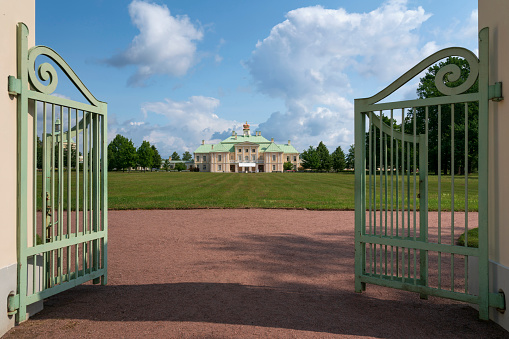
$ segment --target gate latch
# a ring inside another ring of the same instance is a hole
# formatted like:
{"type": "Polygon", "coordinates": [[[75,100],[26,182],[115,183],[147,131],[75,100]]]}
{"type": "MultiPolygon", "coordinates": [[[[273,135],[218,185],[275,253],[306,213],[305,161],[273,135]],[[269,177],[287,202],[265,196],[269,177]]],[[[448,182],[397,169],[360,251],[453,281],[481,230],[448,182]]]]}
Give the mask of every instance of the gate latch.
{"type": "Polygon", "coordinates": [[[493,85],[490,85],[488,88],[488,99],[493,101],[495,102],[499,102],[503,100],[504,99],[502,95],[502,82],[498,82],[493,85]]]}

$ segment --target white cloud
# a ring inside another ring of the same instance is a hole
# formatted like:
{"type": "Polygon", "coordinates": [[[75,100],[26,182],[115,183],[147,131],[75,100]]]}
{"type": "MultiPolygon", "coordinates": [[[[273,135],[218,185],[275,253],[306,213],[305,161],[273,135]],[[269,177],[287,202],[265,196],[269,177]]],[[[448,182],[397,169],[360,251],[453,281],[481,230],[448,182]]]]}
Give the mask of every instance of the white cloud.
{"type": "Polygon", "coordinates": [[[128,7],[132,22],[140,31],[139,35],[135,36],[128,48],[124,51],[107,60],[110,65],[121,67],[128,65],[136,65],[139,69],[129,78],[128,83],[136,86],[143,85],[146,80],[156,74],[164,74],[172,76],[183,76],[196,61],[196,41],[203,39],[203,32],[201,28],[193,25],[188,16],[172,16],[169,9],[164,5],[159,5],[143,1],[133,0],[128,7]]]}
{"type": "Polygon", "coordinates": [[[181,152],[186,151],[193,152],[203,139],[208,143],[217,143],[231,133],[232,129],[241,129],[241,123],[220,118],[215,112],[220,104],[220,100],[210,97],[194,96],[185,101],[176,101],[169,99],[159,102],[150,102],[142,104],[142,112],[146,119],[144,123],[132,121],[127,121],[120,124],[109,124],[109,134],[114,136],[118,133],[133,139],[134,145],[139,146],[143,140],[148,140],[151,144],[155,144],[162,156],[167,156],[174,151],[181,152]],[[154,124],[149,123],[151,113],[166,117],[164,124],[154,124]]]}
{"type": "Polygon", "coordinates": [[[287,107],[286,113],[273,113],[269,119],[260,125],[260,129],[270,131],[276,139],[290,137],[302,148],[317,144],[322,139],[330,148],[340,145],[344,148],[353,142],[353,104],[345,98],[352,95],[351,81],[353,77],[375,82],[388,82],[406,71],[424,57],[436,51],[439,47],[433,42],[422,43],[416,30],[432,15],[425,12],[423,8],[409,9],[405,0],[391,0],[369,13],[349,13],[343,9],[326,9],[320,6],[301,8],[288,12],[285,21],[273,27],[268,37],[258,42],[249,60],[244,63],[248,69],[258,90],[268,95],[284,99],[287,107]]]}

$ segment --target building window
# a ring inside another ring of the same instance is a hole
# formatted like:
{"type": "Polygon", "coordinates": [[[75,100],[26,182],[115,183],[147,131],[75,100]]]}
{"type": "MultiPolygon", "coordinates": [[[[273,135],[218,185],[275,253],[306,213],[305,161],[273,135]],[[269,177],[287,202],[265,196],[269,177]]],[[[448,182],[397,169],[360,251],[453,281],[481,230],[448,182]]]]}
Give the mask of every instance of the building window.
{"type": "Polygon", "coordinates": [[[198,162],[200,161],[200,156],[196,156],[197,163],[198,162]]]}
{"type": "Polygon", "coordinates": [[[256,155],[252,155],[252,160],[255,161],[256,159],[256,155]]]}
{"type": "Polygon", "coordinates": [[[242,156],[240,154],[238,157],[239,162],[240,161],[242,160],[242,156]]]}
{"type": "Polygon", "coordinates": [[[294,170],[297,170],[297,166],[295,164],[293,167],[294,170]]]}
{"type": "Polygon", "coordinates": [[[249,158],[246,154],[245,159],[247,162],[249,159],[249,158]]]}
{"type": "Polygon", "coordinates": [[[218,165],[218,171],[221,171],[222,170],[222,166],[220,165],[218,165]]]}
{"type": "Polygon", "coordinates": [[[239,147],[238,152],[242,152],[242,149],[240,148],[239,147]]]}
{"type": "Polygon", "coordinates": [[[249,152],[249,149],[247,148],[246,147],[245,152],[249,152]]]}
{"type": "Polygon", "coordinates": [[[276,169],[276,165],[272,165],[272,170],[275,171],[276,169]]]}
{"type": "Polygon", "coordinates": [[[293,161],[298,161],[296,160],[297,158],[295,155],[293,158],[293,161]]]}
{"type": "Polygon", "coordinates": [[[272,161],[276,161],[276,155],[272,155],[272,161]]]}
{"type": "Polygon", "coordinates": [[[287,161],[290,161],[290,156],[287,156],[287,161]]]}
{"type": "Polygon", "coordinates": [[[252,150],[252,153],[256,153],[256,149],[254,147],[252,150]]]}
{"type": "Polygon", "coordinates": [[[204,163],[203,168],[203,170],[206,170],[206,165],[204,163]]]}
{"type": "Polygon", "coordinates": [[[206,156],[203,156],[203,161],[206,162],[206,156]]]}
{"type": "Polygon", "coordinates": [[[221,155],[218,155],[218,161],[221,161],[221,157],[222,159],[221,155]]]}

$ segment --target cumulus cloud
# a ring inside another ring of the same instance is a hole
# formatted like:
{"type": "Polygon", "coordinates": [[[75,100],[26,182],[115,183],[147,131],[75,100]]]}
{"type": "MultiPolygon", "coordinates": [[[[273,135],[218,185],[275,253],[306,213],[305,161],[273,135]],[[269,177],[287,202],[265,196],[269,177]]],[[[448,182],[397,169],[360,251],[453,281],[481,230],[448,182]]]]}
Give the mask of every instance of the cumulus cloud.
{"type": "Polygon", "coordinates": [[[128,84],[134,86],[142,86],[147,79],[156,74],[164,74],[172,76],[183,76],[196,61],[196,42],[203,38],[203,32],[201,27],[194,25],[186,15],[180,16],[172,16],[169,9],[164,5],[159,5],[143,1],[133,0],[129,6],[129,14],[134,25],[141,31],[132,41],[129,47],[124,51],[110,58],[106,62],[111,65],[118,67],[123,67],[129,65],[137,65],[137,71],[128,79],[128,84]]]}
{"type": "Polygon", "coordinates": [[[343,9],[326,9],[320,6],[301,8],[288,12],[285,21],[273,27],[268,37],[258,42],[249,60],[244,63],[251,75],[255,86],[262,93],[285,100],[287,111],[273,113],[268,120],[260,125],[262,132],[266,130],[280,140],[286,135],[298,140],[296,144],[302,148],[317,144],[321,139],[331,147],[339,145],[346,147],[353,142],[353,104],[347,98],[352,95],[351,81],[353,76],[370,81],[386,82],[394,79],[423,58],[437,50],[438,46],[433,42],[422,43],[416,31],[431,16],[421,7],[408,9],[406,0],[391,0],[369,13],[349,13],[343,9]]]}
{"type": "Polygon", "coordinates": [[[242,129],[241,123],[221,118],[215,113],[220,104],[220,100],[210,97],[194,96],[184,101],[176,101],[169,99],[158,102],[149,102],[142,104],[142,112],[146,119],[145,124],[131,120],[118,124],[109,124],[109,135],[115,135],[119,133],[133,139],[136,146],[140,145],[143,139],[155,144],[162,156],[167,156],[174,151],[182,152],[186,151],[193,152],[203,139],[208,143],[217,143],[230,134],[232,130],[242,129]],[[161,115],[165,118],[163,124],[153,124],[149,123],[151,114],[161,115]]]}

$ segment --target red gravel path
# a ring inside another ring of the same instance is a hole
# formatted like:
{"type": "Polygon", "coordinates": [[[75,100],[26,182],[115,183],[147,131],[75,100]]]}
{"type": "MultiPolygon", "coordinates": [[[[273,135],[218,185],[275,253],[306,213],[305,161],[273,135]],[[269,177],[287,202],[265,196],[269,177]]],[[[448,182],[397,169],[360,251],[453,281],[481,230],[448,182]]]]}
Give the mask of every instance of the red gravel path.
{"type": "Polygon", "coordinates": [[[7,333],[5,338],[63,337],[173,337],[218,338],[281,337],[285,338],[316,337],[439,338],[494,338],[509,337],[509,333],[494,323],[479,321],[477,312],[468,305],[438,298],[420,300],[417,294],[368,285],[366,293],[354,293],[354,253],[353,238],[354,212],[283,210],[217,210],[111,211],[109,238],[109,282],[107,286],[83,285],[47,299],[44,311],[7,333]]]}

